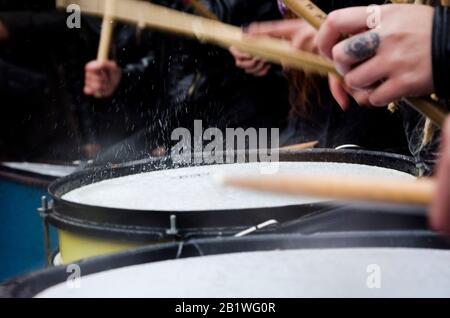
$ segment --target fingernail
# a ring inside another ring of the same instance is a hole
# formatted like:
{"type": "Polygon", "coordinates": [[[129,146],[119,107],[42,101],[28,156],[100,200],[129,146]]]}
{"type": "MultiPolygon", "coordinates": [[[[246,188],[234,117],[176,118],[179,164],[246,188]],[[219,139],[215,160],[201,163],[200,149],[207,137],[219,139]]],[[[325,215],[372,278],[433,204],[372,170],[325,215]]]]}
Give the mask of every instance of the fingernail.
{"type": "Polygon", "coordinates": [[[345,75],[345,71],[344,67],[340,66],[342,65],[336,64],[335,65],[336,70],[340,75],[344,76],[342,75],[345,75]]]}

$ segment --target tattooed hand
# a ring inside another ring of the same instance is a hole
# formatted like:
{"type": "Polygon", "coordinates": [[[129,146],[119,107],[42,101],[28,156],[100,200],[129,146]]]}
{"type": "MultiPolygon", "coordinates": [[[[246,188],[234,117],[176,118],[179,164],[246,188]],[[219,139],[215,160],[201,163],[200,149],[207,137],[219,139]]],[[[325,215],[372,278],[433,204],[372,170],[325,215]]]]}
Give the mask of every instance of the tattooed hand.
{"type": "MultiPolygon", "coordinates": [[[[344,88],[353,95],[357,95],[357,100],[367,101],[376,106],[383,106],[402,97],[426,95],[434,91],[432,77],[431,51],[433,8],[428,6],[403,4],[399,5],[380,5],[380,24],[375,28],[369,30],[367,26],[369,15],[367,7],[355,7],[335,11],[330,14],[321,28],[318,37],[318,44],[320,51],[334,61],[336,68],[344,77],[345,83],[344,88]],[[353,35],[342,41],[342,34],[353,35]]],[[[330,85],[334,96],[340,99],[340,104],[345,101],[343,97],[344,92],[342,86],[330,85]]]]}

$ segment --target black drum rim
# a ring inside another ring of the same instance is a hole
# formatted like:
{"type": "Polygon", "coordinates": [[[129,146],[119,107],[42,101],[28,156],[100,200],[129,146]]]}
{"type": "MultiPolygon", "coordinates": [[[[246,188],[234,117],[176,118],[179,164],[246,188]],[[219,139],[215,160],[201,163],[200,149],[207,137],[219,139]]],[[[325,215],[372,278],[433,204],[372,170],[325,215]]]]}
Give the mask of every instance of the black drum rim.
{"type": "MultiPolygon", "coordinates": [[[[260,223],[276,217],[279,222],[283,222],[319,211],[327,211],[330,207],[330,203],[322,203],[264,208],[225,210],[203,211],[160,211],[107,208],[70,202],[61,198],[64,194],[79,187],[100,181],[133,174],[158,170],[162,167],[175,168],[169,157],[159,159],[155,158],[105,167],[92,167],[54,181],[49,187],[49,192],[53,199],[53,207],[47,218],[51,224],[62,230],[108,239],[117,239],[127,241],[151,241],[168,238],[167,231],[170,227],[170,216],[175,215],[177,222],[178,238],[232,235],[260,223]]],[[[398,170],[414,175],[418,173],[413,158],[397,154],[359,150],[308,149],[300,151],[280,153],[280,161],[312,161],[365,164],[398,170]]],[[[175,167],[187,167],[191,165],[181,165],[175,167]]]]}
{"type": "MultiPolygon", "coordinates": [[[[109,270],[132,266],[169,260],[246,252],[259,252],[279,250],[287,250],[361,248],[365,249],[378,248],[414,248],[444,250],[450,250],[450,240],[430,231],[383,231],[379,232],[325,233],[315,235],[291,234],[274,234],[236,238],[232,237],[215,239],[201,239],[184,242],[175,242],[146,246],[113,254],[104,255],[78,261],[74,263],[80,266],[81,274],[85,276],[109,270]]],[[[14,278],[0,285],[0,298],[28,298],[33,297],[45,290],[67,280],[68,275],[66,264],[48,269],[42,270],[14,278]]]]}

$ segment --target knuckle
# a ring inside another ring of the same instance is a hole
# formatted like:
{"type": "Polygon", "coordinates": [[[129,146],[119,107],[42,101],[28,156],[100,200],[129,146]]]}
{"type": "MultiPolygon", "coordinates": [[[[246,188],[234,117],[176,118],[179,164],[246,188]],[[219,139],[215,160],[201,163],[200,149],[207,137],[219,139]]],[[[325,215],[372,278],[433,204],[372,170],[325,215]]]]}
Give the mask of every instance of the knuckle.
{"type": "Polygon", "coordinates": [[[332,11],[334,12],[329,13],[325,21],[325,23],[329,28],[334,29],[338,24],[339,15],[336,11],[332,11]]]}

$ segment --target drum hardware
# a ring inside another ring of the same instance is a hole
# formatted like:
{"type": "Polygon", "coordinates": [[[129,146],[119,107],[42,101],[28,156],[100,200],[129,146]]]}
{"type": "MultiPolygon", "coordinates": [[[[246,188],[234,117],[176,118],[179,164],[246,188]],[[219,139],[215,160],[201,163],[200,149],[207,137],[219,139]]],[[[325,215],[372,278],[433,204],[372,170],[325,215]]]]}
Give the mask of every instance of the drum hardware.
{"type": "Polygon", "coordinates": [[[236,237],[242,237],[253,233],[259,230],[273,225],[277,225],[278,223],[278,221],[274,219],[272,219],[257,225],[245,230],[238,233],[233,236],[236,237]]]}
{"type": "Polygon", "coordinates": [[[48,215],[50,212],[52,208],[52,201],[48,201],[46,196],[42,196],[41,199],[41,206],[37,210],[43,222],[44,238],[45,257],[46,261],[46,265],[47,267],[51,266],[51,257],[50,236],[50,232],[49,228],[48,215]]]}
{"type": "Polygon", "coordinates": [[[176,219],[176,215],[171,215],[170,218],[170,228],[166,230],[166,234],[170,236],[177,236],[179,232],[177,228],[176,219]]]}
{"type": "Polygon", "coordinates": [[[345,144],[334,148],[336,150],[354,149],[362,149],[362,147],[358,145],[354,144],[345,144]]]}
{"type": "Polygon", "coordinates": [[[88,167],[94,163],[94,160],[90,159],[88,160],[76,160],[72,162],[73,165],[78,166],[79,170],[81,170],[87,167],[88,167]]]}

